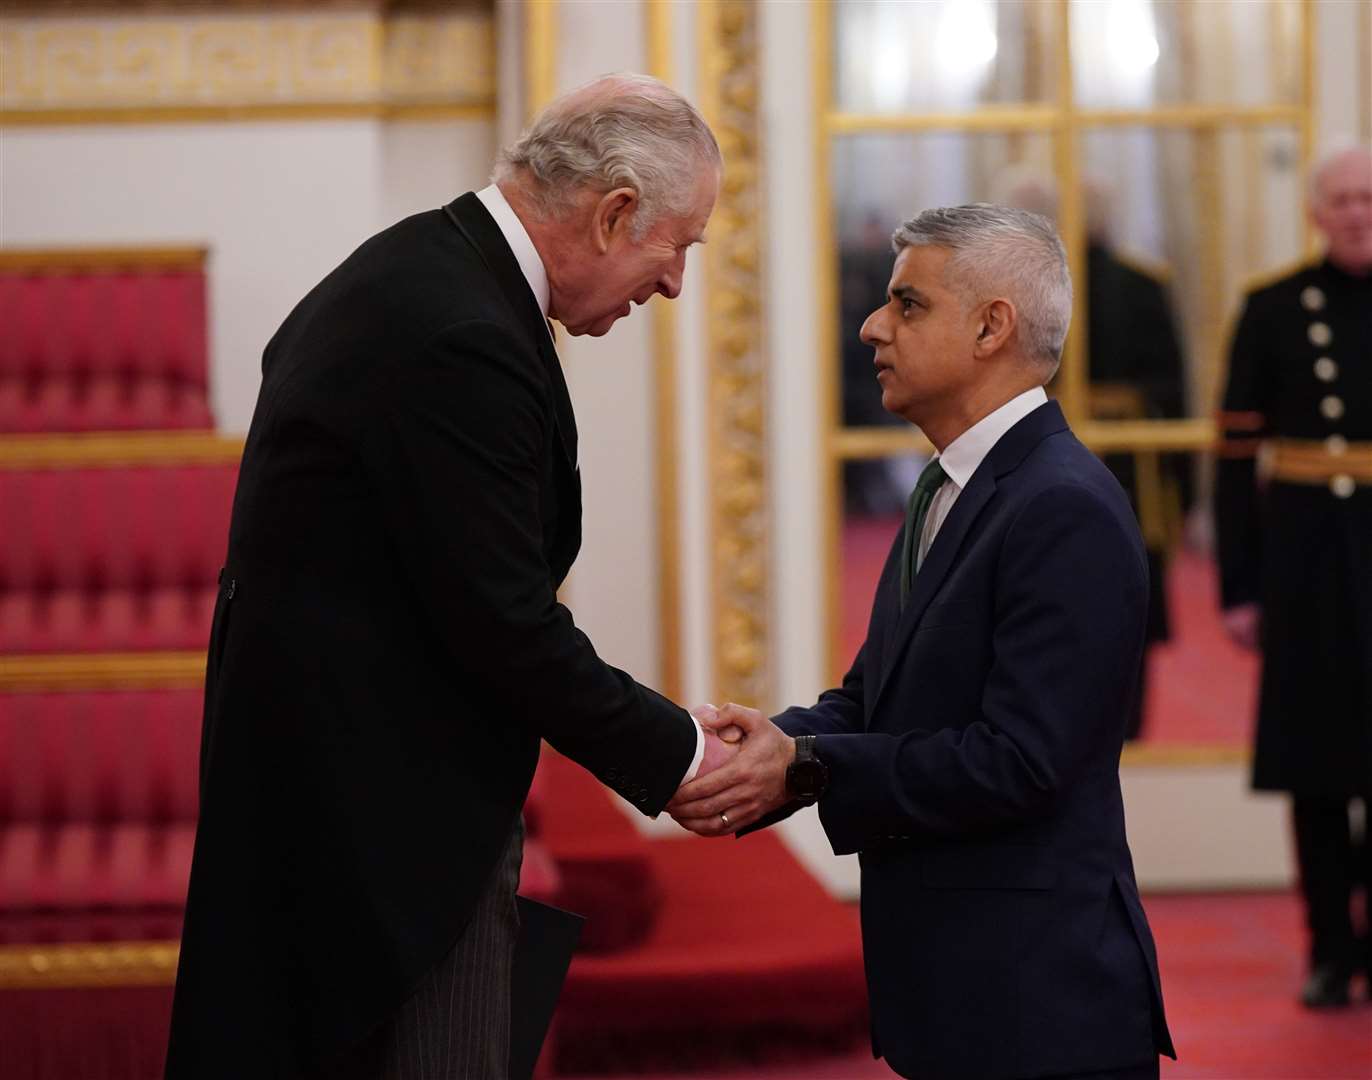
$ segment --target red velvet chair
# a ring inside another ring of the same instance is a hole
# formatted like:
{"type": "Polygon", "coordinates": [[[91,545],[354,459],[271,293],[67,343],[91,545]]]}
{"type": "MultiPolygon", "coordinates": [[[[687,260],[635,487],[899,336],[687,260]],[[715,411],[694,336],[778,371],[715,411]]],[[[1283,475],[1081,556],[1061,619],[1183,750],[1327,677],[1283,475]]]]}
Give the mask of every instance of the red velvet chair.
{"type": "Polygon", "coordinates": [[[0,433],[69,432],[151,429],[206,429],[214,427],[208,403],[204,252],[196,250],[72,251],[64,252],[0,252],[0,406],[0,433]]]}
{"type": "Polygon", "coordinates": [[[219,568],[223,561],[237,465],[218,465],[64,469],[0,469],[0,521],[6,522],[0,552],[0,654],[203,650],[207,644],[219,568]]]}

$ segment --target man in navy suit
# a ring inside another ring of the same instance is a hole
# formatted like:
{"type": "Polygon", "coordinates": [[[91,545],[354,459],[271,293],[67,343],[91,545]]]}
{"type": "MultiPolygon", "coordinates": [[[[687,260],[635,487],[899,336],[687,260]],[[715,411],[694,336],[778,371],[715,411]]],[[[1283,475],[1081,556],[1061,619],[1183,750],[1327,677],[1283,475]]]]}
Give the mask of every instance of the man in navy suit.
{"type": "Polygon", "coordinates": [[[1070,317],[1072,289],[1062,245],[1048,220],[1023,211],[977,205],[927,211],[897,229],[887,301],[864,323],[885,408],[919,426],[938,451],[920,478],[876,591],[866,640],[841,686],[770,721],[754,710],[727,705],[708,723],[738,723],[748,735],[735,762],[683,788],[669,808],[680,823],[705,836],[764,827],[813,802],[836,854],[860,853],[862,916],[875,1052],[903,1076],[925,1079],[1156,1078],[1159,1053],[1175,1056],[1164,1014],[1154,944],[1139,897],[1126,836],[1117,766],[1143,649],[1148,591],[1145,549],[1127,499],[1110,472],[1076,439],[1043,388],[1057,368],[1070,317]]]}

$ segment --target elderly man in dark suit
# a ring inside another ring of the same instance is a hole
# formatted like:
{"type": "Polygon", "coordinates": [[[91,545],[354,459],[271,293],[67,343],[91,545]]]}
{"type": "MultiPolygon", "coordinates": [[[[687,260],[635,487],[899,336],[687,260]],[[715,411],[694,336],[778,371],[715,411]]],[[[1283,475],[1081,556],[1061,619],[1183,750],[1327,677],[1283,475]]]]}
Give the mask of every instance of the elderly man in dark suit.
{"type": "Polygon", "coordinates": [[[507,1072],[522,807],[544,738],[649,815],[657,814],[685,779],[713,768],[734,751],[679,708],[601,660],[555,595],[580,546],[580,487],[573,413],[546,319],[555,318],[572,334],[602,335],[636,303],[679,293],[687,250],[700,240],[717,195],[722,160],[711,132],[690,104],[657,81],[624,76],[602,79],[552,104],[499,160],[493,186],[405,220],[367,241],[297,305],[265,350],[260,395],[243,458],[210,647],[201,768],[201,809],[174,1004],[167,1076],[191,1080],[300,1077],[503,1078],[507,1072]]]}
{"type": "Polygon", "coordinates": [[[929,1080],[1052,1077],[1156,1078],[1159,1052],[1172,1054],[1151,936],[1138,894],[1126,838],[1117,765],[1143,647],[1147,599],[1146,555],[1127,499],[1104,465],[1076,440],[1043,388],[1057,366],[1071,311],[1071,285],[1062,246],[1048,220],[1024,211],[981,205],[924,212],[898,229],[887,301],[864,324],[885,408],[920,426],[939,452],[922,473],[878,585],[866,641],[840,687],[771,721],[752,710],[727,705],[705,723],[737,723],[748,735],[736,760],[684,787],[669,807],[680,823],[705,836],[765,825],[815,801],[834,852],[861,854],[863,928],[875,1050],[901,1075],[929,1080]]]}

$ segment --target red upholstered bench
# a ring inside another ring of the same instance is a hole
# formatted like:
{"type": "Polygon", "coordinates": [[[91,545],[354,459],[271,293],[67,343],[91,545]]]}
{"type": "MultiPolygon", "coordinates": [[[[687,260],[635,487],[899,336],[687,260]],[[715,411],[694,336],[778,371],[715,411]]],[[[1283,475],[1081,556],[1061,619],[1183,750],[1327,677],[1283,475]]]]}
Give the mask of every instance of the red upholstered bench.
{"type": "Polygon", "coordinates": [[[0,521],[4,521],[4,542],[0,546],[0,654],[203,650],[207,644],[219,569],[224,555],[237,466],[231,465],[65,469],[0,469],[0,521]]]}
{"type": "Polygon", "coordinates": [[[62,941],[163,939],[177,937],[188,878],[197,806],[201,693],[200,689],[138,691],[17,692],[0,694],[0,942],[7,944],[62,941]]]}
{"type": "Polygon", "coordinates": [[[0,251],[0,408],[0,432],[85,431],[213,427],[207,392],[206,323],[204,251],[193,249],[145,251],[0,251]]]}

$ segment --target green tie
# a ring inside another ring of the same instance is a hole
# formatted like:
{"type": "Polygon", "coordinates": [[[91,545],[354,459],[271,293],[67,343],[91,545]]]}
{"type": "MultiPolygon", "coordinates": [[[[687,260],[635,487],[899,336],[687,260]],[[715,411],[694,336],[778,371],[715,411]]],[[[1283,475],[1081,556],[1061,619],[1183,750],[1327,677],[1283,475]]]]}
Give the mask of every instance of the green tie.
{"type": "Polygon", "coordinates": [[[901,561],[900,592],[900,607],[904,608],[917,568],[918,555],[923,527],[936,492],[947,479],[947,475],[937,459],[933,459],[925,467],[921,473],[907,503],[901,561]]]}

